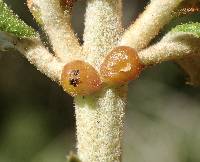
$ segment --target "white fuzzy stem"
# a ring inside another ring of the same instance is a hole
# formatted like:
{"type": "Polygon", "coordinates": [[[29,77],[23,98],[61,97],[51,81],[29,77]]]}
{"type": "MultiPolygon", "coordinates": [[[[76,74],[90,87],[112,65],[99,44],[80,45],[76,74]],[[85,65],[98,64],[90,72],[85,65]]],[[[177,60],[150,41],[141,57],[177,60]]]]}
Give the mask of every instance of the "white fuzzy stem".
{"type": "Polygon", "coordinates": [[[126,87],[116,89],[107,89],[96,95],[83,98],[79,97],[75,99],[76,116],[77,126],[77,139],[78,155],[82,162],[121,162],[121,157],[122,153],[121,146],[123,132],[124,118],[124,114],[126,103],[126,96],[127,92],[126,87]]]}
{"type": "Polygon", "coordinates": [[[84,48],[88,53],[87,52],[88,58],[86,59],[98,69],[108,51],[112,49],[112,47],[116,45],[120,35],[122,31],[121,16],[121,0],[87,0],[87,5],[85,17],[85,21],[84,42],[84,48]]]}
{"type": "Polygon", "coordinates": [[[49,37],[56,55],[64,62],[68,62],[75,59],[82,57],[81,54],[81,48],[77,39],[71,27],[71,17],[70,12],[64,12],[60,4],[60,0],[33,0],[35,4],[39,7],[41,15],[41,18],[44,24],[44,28],[46,31],[49,37]]]}
{"type": "Polygon", "coordinates": [[[137,19],[135,23],[131,25],[127,31],[124,34],[119,44],[129,46],[134,48],[138,50],[140,50],[148,45],[151,40],[157,35],[162,27],[171,20],[173,10],[184,0],[152,0],[150,4],[147,7],[143,14],[137,19]]]}
{"type": "Polygon", "coordinates": [[[37,69],[46,75],[53,80],[57,82],[60,82],[60,78],[63,66],[63,63],[61,63],[51,54],[48,51],[42,44],[39,39],[35,39],[37,40],[21,40],[17,42],[16,49],[24,55],[28,60],[31,64],[35,65],[37,69]]]}
{"type": "Polygon", "coordinates": [[[150,65],[159,63],[165,61],[171,60],[175,60],[183,58],[187,56],[196,55],[200,55],[200,47],[199,49],[200,42],[199,38],[198,38],[193,35],[189,33],[170,33],[164,37],[160,42],[140,52],[139,53],[140,60],[146,65],[150,65]]]}
{"type": "MultiPolygon", "coordinates": [[[[106,88],[97,94],[85,97],[76,97],[75,100],[76,115],[77,129],[77,143],[78,155],[82,162],[121,162],[121,157],[122,153],[121,146],[123,130],[123,124],[124,110],[126,105],[126,101],[127,87],[121,87],[110,89],[106,88]]],[[[122,30],[121,23],[121,0],[88,0],[87,3],[85,24],[84,43],[84,50],[88,52],[87,61],[91,63],[98,71],[100,65],[108,51],[112,49],[116,45],[122,30]]]]}

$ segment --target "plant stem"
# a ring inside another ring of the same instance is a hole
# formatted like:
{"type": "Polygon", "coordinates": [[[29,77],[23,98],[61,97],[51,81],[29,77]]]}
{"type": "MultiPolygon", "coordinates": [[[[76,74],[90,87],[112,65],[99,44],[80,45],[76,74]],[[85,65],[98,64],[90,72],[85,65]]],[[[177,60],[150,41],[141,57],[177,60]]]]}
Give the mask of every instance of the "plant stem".
{"type": "Polygon", "coordinates": [[[55,54],[62,62],[66,63],[76,59],[79,59],[81,56],[81,48],[77,38],[71,26],[71,16],[70,12],[64,12],[60,4],[60,0],[34,0],[33,3],[38,6],[40,12],[41,18],[44,24],[44,28],[48,35],[54,50],[55,54]]]}
{"type": "Polygon", "coordinates": [[[172,33],[167,34],[161,41],[139,52],[139,56],[141,61],[146,65],[152,65],[160,63],[164,61],[175,60],[182,59],[180,58],[185,58],[189,56],[194,56],[194,55],[198,56],[200,55],[200,51],[199,46],[200,42],[199,38],[194,35],[191,33],[180,32],[176,33],[170,32],[172,33]]]}
{"type": "Polygon", "coordinates": [[[35,38],[35,40],[28,40],[26,39],[16,40],[16,44],[15,48],[26,57],[29,62],[35,66],[38,70],[46,75],[53,80],[59,83],[60,81],[60,75],[64,65],[62,64],[64,63],[59,62],[57,58],[56,58],[44,47],[39,39],[40,38],[35,38]]]}
{"type": "Polygon", "coordinates": [[[114,89],[105,89],[100,93],[93,96],[85,97],[79,97],[75,98],[75,102],[77,127],[77,141],[78,155],[82,162],[121,162],[121,155],[122,153],[121,146],[123,131],[124,116],[124,112],[126,104],[127,88],[126,86],[114,89]]]}
{"type": "MultiPolygon", "coordinates": [[[[121,148],[121,142],[123,131],[123,124],[124,112],[126,103],[127,87],[123,86],[124,87],[108,89],[110,88],[103,89],[100,93],[85,97],[75,97],[75,105],[77,132],[77,142],[78,156],[82,162],[120,162],[122,153],[121,148]]],[[[98,70],[107,53],[115,46],[116,46],[122,31],[121,20],[121,0],[87,0],[87,5],[85,19],[84,44],[84,49],[87,53],[87,61],[91,64],[98,70]]]]}
{"type": "Polygon", "coordinates": [[[121,10],[122,8],[121,4],[121,0],[87,0],[87,5],[85,17],[84,43],[84,50],[87,51],[87,61],[99,70],[99,67],[104,59],[106,55],[113,47],[117,45],[118,41],[119,40],[122,33],[122,23],[121,18],[122,14],[121,10]]]}
{"type": "Polygon", "coordinates": [[[134,48],[138,50],[138,51],[146,47],[149,43],[159,32],[162,27],[166,24],[173,18],[173,14],[172,14],[174,10],[183,0],[152,0],[148,6],[147,5],[146,9],[139,17],[129,28],[124,34],[119,44],[129,46],[134,48]]]}

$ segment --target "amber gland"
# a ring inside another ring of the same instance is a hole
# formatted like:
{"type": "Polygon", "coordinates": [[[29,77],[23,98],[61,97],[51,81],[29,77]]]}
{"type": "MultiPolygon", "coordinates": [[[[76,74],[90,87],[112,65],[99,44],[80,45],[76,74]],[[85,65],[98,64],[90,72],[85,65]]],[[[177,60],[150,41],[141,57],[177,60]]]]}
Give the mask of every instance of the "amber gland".
{"type": "Polygon", "coordinates": [[[139,75],[143,67],[143,66],[141,63],[137,53],[136,50],[130,47],[124,46],[121,46],[117,47],[108,54],[101,66],[100,72],[103,82],[112,85],[124,84],[132,80],[136,79],[139,75]]]}
{"type": "Polygon", "coordinates": [[[64,90],[72,96],[78,96],[76,95],[84,96],[89,95],[97,91],[101,88],[101,80],[99,76],[97,71],[89,64],[83,61],[77,60],[75,60],[65,65],[62,72],[61,77],[61,84],[64,90]]]}

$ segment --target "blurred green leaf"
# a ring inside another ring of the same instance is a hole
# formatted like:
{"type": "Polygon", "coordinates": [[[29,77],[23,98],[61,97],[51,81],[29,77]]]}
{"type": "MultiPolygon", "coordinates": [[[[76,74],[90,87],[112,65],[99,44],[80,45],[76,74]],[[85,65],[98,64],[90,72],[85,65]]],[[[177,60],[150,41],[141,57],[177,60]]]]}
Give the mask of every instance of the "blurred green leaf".
{"type": "Polygon", "coordinates": [[[178,25],[174,28],[173,27],[172,32],[184,32],[191,33],[198,37],[200,37],[200,23],[196,22],[197,23],[189,23],[178,25]]]}
{"type": "Polygon", "coordinates": [[[11,33],[18,37],[23,38],[28,38],[36,36],[36,31],[35,33],[34,29],[29,26],[24,22],[16,15],[13,12],[3,1],[4,0],[0,0],[0,30],[6,32],[11,33]]]}
{"type": "Polygon", "coordinates": [[[167,24],[165,26],[162,30],[160,35],[159,35],[161,39],[165,34],[166,34],[172,30],[174,28],[176,28],[176,26],[184,24],[191,24],[200,23],[200,12],[196,12],[198,13],[185,14],[187,15],[174,16],[174,18],[167,24]]]}

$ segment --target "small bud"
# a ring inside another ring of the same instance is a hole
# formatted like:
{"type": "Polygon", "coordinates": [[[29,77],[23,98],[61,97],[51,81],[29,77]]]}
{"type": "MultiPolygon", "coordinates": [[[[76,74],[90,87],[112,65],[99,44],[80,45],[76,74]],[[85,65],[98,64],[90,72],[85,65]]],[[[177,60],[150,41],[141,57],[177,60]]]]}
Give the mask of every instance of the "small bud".
{"type": "Polygon", "coordinates": [[[73,6],[76,1],[77,0],[60,0],[61,5],[64,9],[71,10],[73,6]]]}
{"type": "Polygon", "coordinates": [[[69,63],[64,66],[61,77],[61,85],[62,85],[64,90],[72,96],[76,96],[79,95],[84,96],[89,95],[97,91],[101,88],[101,81],[97,71],[89,64],[83,61],[77,60],[69,63]]]}
{"type": "Polygon", "coordinates": [[[136,79],[139,75],[143,67],[143,66],[140,61],[136,51],[132,48],[124,46],[120,46],[116,48],[109,53],[102,64],[100,70],[100,74],[103,79],[103,83],[104,82],[111,85],[119,85],[127,83],[128,81],[136,79]]]}
{"type": "Polygon", "coordinates": [[[183,1],[176,11],[175,10],[175,15],[180,16],[189,14],[198,13],[200,12],[200,4],[199,0],[189,0],[187,1],[183,1]]]}

